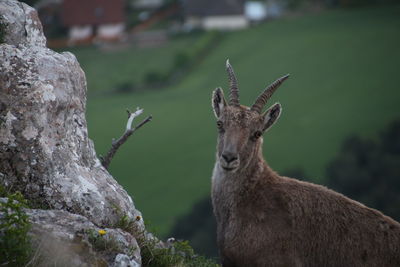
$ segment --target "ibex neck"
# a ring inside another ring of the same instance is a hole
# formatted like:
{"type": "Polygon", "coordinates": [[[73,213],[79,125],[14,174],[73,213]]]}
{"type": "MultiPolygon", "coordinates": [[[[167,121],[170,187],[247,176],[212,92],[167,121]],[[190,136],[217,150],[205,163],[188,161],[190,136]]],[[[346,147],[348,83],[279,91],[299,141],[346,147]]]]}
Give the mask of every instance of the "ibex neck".
{"type": "Polygon", "coordinates": [[[242,170],[239,170],[239,175],[245,179],[245,181],[253,181],[262,178],[265,182],[266,178],[268,180],[272,180],[276,178],[277,176],[276,172],[273,171],[269,166],[265,160],[263,156],[261,148],[257,151],[257,152],[254,158],[255,159],[251,161],[247,167],[242,170]]]}

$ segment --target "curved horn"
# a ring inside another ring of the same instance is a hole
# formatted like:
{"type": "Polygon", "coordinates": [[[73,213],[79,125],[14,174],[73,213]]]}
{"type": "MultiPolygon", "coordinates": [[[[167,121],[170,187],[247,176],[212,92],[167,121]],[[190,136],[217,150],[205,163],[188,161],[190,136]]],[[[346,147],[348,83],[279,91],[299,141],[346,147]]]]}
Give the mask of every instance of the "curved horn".
{"type": "Polygon", "coordinates": [[[260,94],[254,104],[252,105],[251,110],[255,111],[259,113],[260,113],[267,102],[271,97],[276,90],[285,80],[289,78],[289,74],[286,75],[278,79],[270,85],[264,90],[262,94],[260,94]]]}
{"type": "Polygon", "coordinates": [[[229,62],[229,58],[226,62],[226,68],[228,73],[228,77],[230,85],[229,102],[230,105],[235,106],[239,106],[239,93],[237,81],[234,71],[232,67],[229,62]]]}

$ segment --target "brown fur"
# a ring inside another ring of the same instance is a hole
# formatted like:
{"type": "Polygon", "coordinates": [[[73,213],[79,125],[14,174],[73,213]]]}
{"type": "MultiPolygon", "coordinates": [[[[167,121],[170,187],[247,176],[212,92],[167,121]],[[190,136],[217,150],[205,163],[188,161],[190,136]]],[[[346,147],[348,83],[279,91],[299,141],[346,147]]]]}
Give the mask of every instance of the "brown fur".
{"type": "Polygon", "coordinates": [[[223,266],[253,266],[352,266],[400,266],[400,224],[376,210],[367,207],[325,187],[280,176],[269,167],[263,158],[262,151],[262,138],[253,138],[255,131],[265,131],[277,120],[281,111],[280,105],[274,105],[272,115],[268,115],[269,110],[261,115],[243,106],[227,106],[221,89],[217,89],[213,95],[213,108],[219,123],[217,157],[212,179],[212,201],[217,223],[217,239],[223,266]],[[237,159],[228,164],[222,155],[236,155],[237,159]],[[223,169],[233,165],[233,169],[223,169]]]}

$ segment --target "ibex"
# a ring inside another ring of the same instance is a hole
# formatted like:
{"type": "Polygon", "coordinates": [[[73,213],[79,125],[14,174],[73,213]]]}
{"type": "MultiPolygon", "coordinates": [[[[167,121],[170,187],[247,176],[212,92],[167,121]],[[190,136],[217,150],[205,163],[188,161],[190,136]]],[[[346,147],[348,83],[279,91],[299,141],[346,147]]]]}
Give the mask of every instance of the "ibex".
{"type": "Polygon", "coordinates": [[[340,267],[375,266],[400,266],[400,224],[379,212],[322,186],[281,176],[272,170],[264,160],[262,152],[263,135],[278,119],[282,110],[281,105],[276,103],[263,113],[262,110],[269,98],[288,76],[284,76],[267,87],[250,108],[239,104],[239,93],[237,79],[228,60],[226,65],[230,83],[229,104],[225,101],[222,89],[217,87],[212,96],[212,105],[217,120],[218,136],[216,160],[212,178],[212,201],[217,223],[217,240],[223,267],[288,266],[336,266],[340,267]]]}

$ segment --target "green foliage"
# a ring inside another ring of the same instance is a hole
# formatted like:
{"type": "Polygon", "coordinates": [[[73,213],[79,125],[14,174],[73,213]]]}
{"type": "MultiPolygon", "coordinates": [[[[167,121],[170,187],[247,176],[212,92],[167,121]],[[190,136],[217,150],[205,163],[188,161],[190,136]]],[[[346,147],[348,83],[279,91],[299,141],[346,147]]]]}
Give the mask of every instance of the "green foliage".
{"type": "Polygon", "coordinates": [[[332,188],[344,194],[369,206],[377,209],[399,221],[400,221],[400,123],[399,119],[390,125],[379,137],[377,141],[365,139],[355,136],[349,138],[345,141],[339,154],[335,160],[329,165],[328,172],[328,185],[332,188]]]}
{"type": "Polygon", "coordinates": [[[145,74],[144,81],[145,84],[149,86],[160,86],[166,82],[167,82],[168,78],[169,77],[165,74],[161,72],[154,70],[150,70],[149,72],[145,74]]]}
{"type": "Polygon", "coordinates": [[[119,84],[118,84],[115,89],[115,92],[120,93],[130,93],[134,91],[135,91],[135,84],[132,82],[123,82],[119,84]]]}
{"type": "MultiPolygon", "coordinates": [[[[136,225],[135,222],[126,215],[122,215],[119,220],[114,226],[114,227],[119,228],[127,232],[129,232],[135,235],[137,231],[136,225]]],[[[140,220],[142,218],[139,216],[137,216],[136,220],[140,220]]]]}
{"type": "Polygon", "coordinates": [[[157,247],[156,243],[148,241],[142,244],[141,249],[142,263],[144,267],[170,267],[175,266],[198,267],[218,267],[218,264],[211,260],[201,256],[195,255],[194,251],[187,241],[179,241],[174,243],[168,248],[161,248],[157,247]]]}
{"type": "MultiPolygon", "coordinates": [[[[297,9],[305,7],[303,6],[308,6],[316,3],[314,2],[316,1],[306,0],[285,0],[286,4],[289,9],[297,9]]],[[[320,2],[322,2],[321,0],[320,2]]]]}
{"type": "MultiPolygon", "coordinates": [[[[133,219],[132,219],[125,213],[121,211],[121,208],[116,205],[113,205],[113,207],[116,213],[118,218],[119,218],[117,222],[113,225],[113,228],[119,228],[134,235],[135,236],[136,236],[142,233],[138,233],[137,227],[133,219]]],[[[140,216],[136,216],[135,220],[138,221],[142,220],[142,217],[140,216]]]]}
{"type": "Polygon", "coordinates": [[[31,241],[28,235],[31,225],[28,217],[22,209],[27,207],[27,202],[19,191],[13,194],[5,194],[6,190],[0,186],[2,196],[8,198],[7,202],[0,202],[0,213],[3,215],[0,218],[0,265],[13,266],[22,266],[26,264],[30,258],[32,252],[31,245],[31,241]]]}
{"type": "Polygon", "coordinates": [[[177,53],[174,58],[174,62],[173,65],[178,69],[182,68],[188,65],[190,61],[190,57],[187,52],[181,51],[177,53]]]}
{"type": "Polygon", "coordinates": [[[5,186],[0,185],[0,197],[3,198],[8,196],[9,194],[8,190],[4,187],[5,186]]]}
{"type": "Polygon", "coordinates": [[[382,4],[386,4],[399,3],[399,1],[397,0],[335,0],[336,3],[341,6],[346,7],[356,7],[370,5],[382,4]]]}
{"type": "Polygon", "coordinates": [[[107,254],[111,253],[115,253],[121,252],[121,248],[117,241],[109,234],[104,230],[96,231],[93,229],[87,229],[86,232],[88,239],[88,240],[92,245],[95,250],[101,252],[106,252],[107,254]],[[100,232],[100,231],[104,231],[105,232],[100,232]]]}

